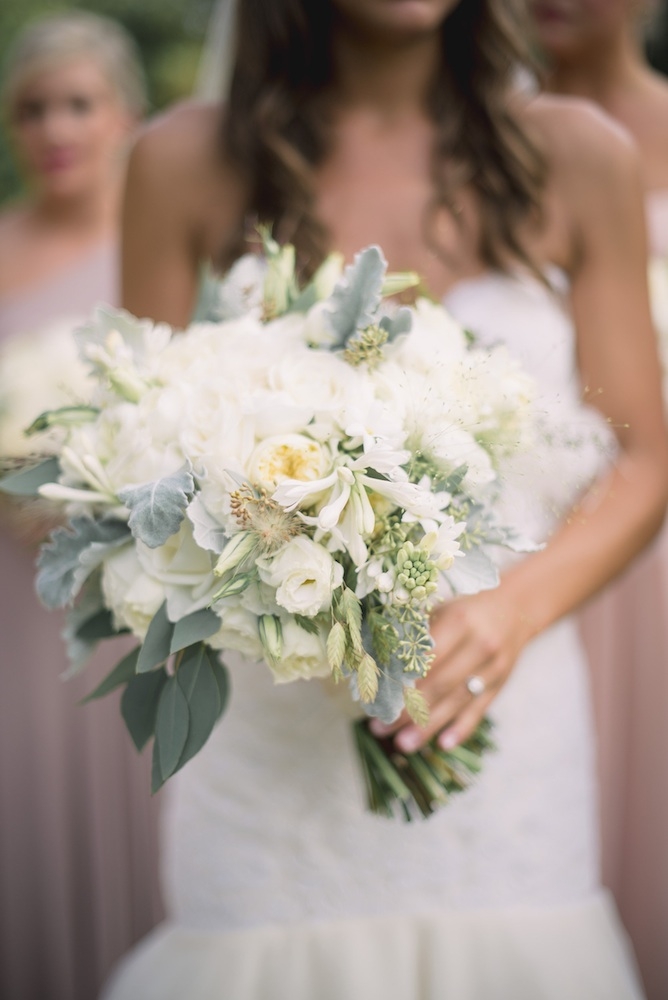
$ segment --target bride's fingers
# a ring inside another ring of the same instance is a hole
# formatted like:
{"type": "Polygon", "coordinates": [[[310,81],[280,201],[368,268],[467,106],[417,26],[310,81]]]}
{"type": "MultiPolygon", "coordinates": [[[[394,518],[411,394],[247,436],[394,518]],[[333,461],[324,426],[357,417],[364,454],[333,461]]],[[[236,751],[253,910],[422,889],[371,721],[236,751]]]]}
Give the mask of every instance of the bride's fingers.
{"type": "Polygon", "coordinates": [[[458,716],[472,696],[465,687],[460,686],[451,696],[438,702],[434,706],[430,705],[429,721],[426,727],[422,728],[411,722],[401,728],[394,736],[394,743],[399,750],[409,753],[416,751],[431,740],[440,730],[458,716]]]}
{"type": "Polygon", "coordinates": [[[452,721],[440,734],[437,741],[439,746],[444,750],[449,750],[465,742],[473,734],[483,718],[489,705],[496,695],[496,691],[486,690],[483,694],[473,699],[469,704],[465,705],[452,721]]]}

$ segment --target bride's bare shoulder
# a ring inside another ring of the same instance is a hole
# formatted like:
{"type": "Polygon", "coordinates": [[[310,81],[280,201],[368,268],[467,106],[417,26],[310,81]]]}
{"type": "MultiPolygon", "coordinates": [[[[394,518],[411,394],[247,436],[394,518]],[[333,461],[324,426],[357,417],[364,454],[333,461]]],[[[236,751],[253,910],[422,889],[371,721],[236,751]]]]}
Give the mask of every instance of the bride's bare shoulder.
{"type": "Polygon", "coordinates": [[[223,150],[222,131],[222,108],[216,104],[187,101],[179,104],[152,119],[140,132],[133,148],[129,170],[129,183],[155,198],[168,203],[171,210],[180,208],[189,216],[210,220],[212,216],[233,214],[243,199],[243,185],[238,174],[226,160],[223,150]]]}

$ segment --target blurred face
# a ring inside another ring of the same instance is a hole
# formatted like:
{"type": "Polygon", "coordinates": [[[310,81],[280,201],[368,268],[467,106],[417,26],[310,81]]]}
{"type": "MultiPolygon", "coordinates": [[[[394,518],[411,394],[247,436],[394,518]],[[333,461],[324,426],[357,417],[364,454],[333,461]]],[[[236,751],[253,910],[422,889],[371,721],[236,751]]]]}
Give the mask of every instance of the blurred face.
{"type": "Polygon", "coordinates": [[[632,0],[530,0],[536,25],[539,42],[548,54],[558,59],[575,57],[608,40],[626,29],[638,4],[632,0]]]}
{"type": "Polygon", "coordinates": [[[133,125],[131,117],[123,107],[111,84],[92,59],[82,57],[45,70],[26,83],[16,97],[11,123],[13,140],[20,163],[32,183],[46,196],[72,197],[86,192],[108,182],[117,165],[122,147],[133,125]]]}
{"type": "Polygon", "coordinates": [[[366,32],[388,37],[404,36],[408,34],[428,34],[439,29],[444,20],[463,0],[332,0],[335,9],[343,22],[366,32]]]}

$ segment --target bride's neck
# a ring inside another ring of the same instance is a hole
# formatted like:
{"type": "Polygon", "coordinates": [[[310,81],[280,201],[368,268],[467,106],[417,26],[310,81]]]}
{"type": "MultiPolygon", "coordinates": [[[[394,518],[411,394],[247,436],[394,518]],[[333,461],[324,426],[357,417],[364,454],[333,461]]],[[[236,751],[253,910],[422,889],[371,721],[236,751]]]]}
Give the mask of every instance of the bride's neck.
{"type": "Polygon", "coordinates": [[[339,30],[335,36],[333,50],[335,73],[336,105],[347,108],[372,107],[385,118],[399,117],[406,113],[424,110],[431,85],[437,72],[441,56],[440,39],[436,33],[400,40],[371,40],[367,36],[339,30]]]}

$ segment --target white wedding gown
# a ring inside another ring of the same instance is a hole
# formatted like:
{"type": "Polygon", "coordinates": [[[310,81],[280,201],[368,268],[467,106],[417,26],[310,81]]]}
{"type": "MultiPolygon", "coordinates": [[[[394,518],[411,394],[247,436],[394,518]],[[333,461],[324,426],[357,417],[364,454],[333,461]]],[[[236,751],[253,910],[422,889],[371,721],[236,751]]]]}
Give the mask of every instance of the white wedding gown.
{"type": "MultiPolygon", "coordinates": [[[[274,687],[268,669],[230,657],[232,696],[227,712],[205,749],[170,782],[163,833],[163,879],[169,918],[126,959],[104,993],[105,1000],[635,1000],[642,997],[629,947],[609,898],[600,886],[592,737],[587,671],[575,626],[569,618],[543,633],[526,650],[493,707],[499,753],[489,756],[478,785],[428,820],[407,824],[373,816],[365,810],[362,779],[353,748],[346,694],[315,681],[274,687]]],[[[585,425],[587,416],[579,405],[573,327],[563,298],[535,280],[489,273],[458,285],[445,302],[458,319],[488,343],[504,341],[538,379],[547,397],[574,407],[585,425]]],[[[586,484],[600,456],[586,449],[560,455],[545,445],[519,463],[505,500],[507,511],[526,532],[547,536],[559,509],[586,484]]]]}

